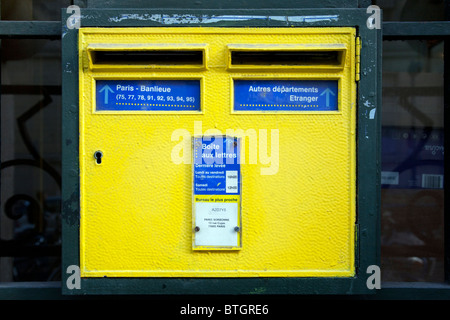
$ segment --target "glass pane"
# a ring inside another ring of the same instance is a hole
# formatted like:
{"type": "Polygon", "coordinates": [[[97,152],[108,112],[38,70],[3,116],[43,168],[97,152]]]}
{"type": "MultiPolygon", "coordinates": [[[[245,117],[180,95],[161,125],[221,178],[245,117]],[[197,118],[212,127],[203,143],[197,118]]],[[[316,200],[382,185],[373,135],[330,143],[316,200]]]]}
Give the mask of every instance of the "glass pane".
{"type": "Polygon", "coordinates": [[[382,126],[382,173],[381,218],[382,227],[381,238],[381,270],[383,281],[413,281],[444,282],[444,276],[444,173],[443,66],[443,41],[384,41],[383,46],[383,103],[382,126]]]}
{"type": "Polygon", "coordinates": [[[68,0],[50,0],[52,1],[44,0],[1,0],[1,20],[11,20],[26,21],[30,20],[47,21],[59,21],[61,18],[61,8],[67,8],[74,1],[68,0]]]}
{"type": "Polygon", "coordinates": [[[0,281],[38,281],[57,280],[60,276],[60,244],[61,240],[60,203],[61,131],[61,72],[60,61],[61,42],[46,40],[2,40],[2,54],[1,75],[2,79],[1,98],[1,168],[0,252],[0,281]]]}
{"type": "Polygon", "coordinates": [[[445,20],[445,0],[376,0],[371,2],[380,7],[383,11],[383,21],[441,21],[445,20]]]}

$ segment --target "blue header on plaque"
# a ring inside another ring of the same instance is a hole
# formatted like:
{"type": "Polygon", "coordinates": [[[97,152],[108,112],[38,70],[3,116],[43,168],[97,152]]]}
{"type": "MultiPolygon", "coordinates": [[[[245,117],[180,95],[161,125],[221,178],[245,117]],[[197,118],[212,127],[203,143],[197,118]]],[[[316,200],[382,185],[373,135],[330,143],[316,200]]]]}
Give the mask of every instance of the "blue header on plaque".
{"type": "Polygon", "coordinates": [[[234,80],[234,111],[338,111],[338,80],[234,80]]]}
{"type": "Polygon", "coordinates": [[[194,138],[193,145],[194,149],[194,194],[199,195],[226,195],[224,194],[236,195],[240,194],[241,171],[240,170],[240,140],[234,137],[216,136],[204,136],[202,137],[194,138]]]}
{"type": "Polygon", "coordinates": [[[96,111],[200,111],[200,80],[96,80],[96,111]]]}

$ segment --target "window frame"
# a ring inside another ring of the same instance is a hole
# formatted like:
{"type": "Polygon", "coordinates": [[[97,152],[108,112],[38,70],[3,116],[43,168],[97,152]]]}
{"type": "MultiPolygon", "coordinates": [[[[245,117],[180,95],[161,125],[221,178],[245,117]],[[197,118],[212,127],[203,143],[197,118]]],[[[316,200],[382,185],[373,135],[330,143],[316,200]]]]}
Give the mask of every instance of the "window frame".
{"type": "MultiPolygon", "coordinates": [[[[374,294],[352,296],[356,299],[362,297],[366,299],[409,299],[426,298],[435,299],[450,299],[450,232],[446,232],[444,241],[445,251],[445,283],[440,284],[432,283],[382,283],[382,288],[374,294]]],[[[382,40],[395,40],[439,38],[445,40],[444,53],[450,52],[450,0],[446,0],[446,21],[422,22],[382,22],[382,40]]],[[[61,26],[66,24],[62,21],[0,21],[0,39],[61,39],[61,26]]],[[[32,299],[37,297],[55,299],[68,298],[61,295],[61,283],[43,282],[31,283],[0,283],[0,299],[32,299]]],[[[448,111],[450,103],[450,55],[444,55],[444,121],[449,119],[448,111]]],[[[444,220],[445,230],[450,230],[450,215],[447,210],[449,202],[445,198],[444,203],[444,220]]],[[[371,4],[371,0],[359,0],[359,8],[366,8],[371,4]]],[[[75,4],[82,6],[87,1],[75,1],[75,4]]],[[[445,176],[449,173],[448,165],[445,165],[445,176]]],[[[444,191],[448,186],[447,178],[444,183],[444,191]]],[[[445,139],[445,146],[449,145],[449,140],[445,139]]],[[[381,62],[378,66],[381,75],[381,62]]],[[[70,245],[77,245],[75,242],[70,245]]]]}

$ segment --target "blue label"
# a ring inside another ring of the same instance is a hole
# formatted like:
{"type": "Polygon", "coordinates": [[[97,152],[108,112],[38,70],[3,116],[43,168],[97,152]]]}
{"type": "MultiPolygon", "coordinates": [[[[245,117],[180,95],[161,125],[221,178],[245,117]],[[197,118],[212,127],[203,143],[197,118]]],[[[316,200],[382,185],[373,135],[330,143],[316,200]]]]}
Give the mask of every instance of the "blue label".
{"type": "Polygon", "coordinates": [[[200,80],[96,80],[96,111],[200,111],[200,80]]]}
{"type": "Polygon", "coordinates": [[[195,195],[239,195],[241,191],[240,151],[240,141],[238,138],[221,136],[204,136],[200,138],[194,138],[193,144],[194,164],[194,183],[193,190],[195,195]]]}
{"type": "Polygon", "coordinates": [[[381,183],[383,188],[406,189],[444,189],[444,130],[439,128],[419,127],[415,128],[405,127],[394,127],[384,126],[382,129],[382,148],[381,183]]]}
{"type": "Polygon", "coordinates": [[[238,80],[234,80],[234,111],[338,111],[338,80],[238,80]]]}

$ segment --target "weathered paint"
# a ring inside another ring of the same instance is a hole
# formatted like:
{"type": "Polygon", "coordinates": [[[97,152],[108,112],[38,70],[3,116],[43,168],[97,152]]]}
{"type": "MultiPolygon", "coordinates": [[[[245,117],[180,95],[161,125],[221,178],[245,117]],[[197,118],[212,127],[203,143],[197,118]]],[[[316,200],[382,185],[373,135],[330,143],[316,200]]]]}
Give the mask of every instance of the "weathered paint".
{"type": "Polygon", "coordinates": [[[111,17],[107,20],[110,22],[121,22],[125,20],[152,21],[167,25],[178,24],[182,23],[189,24],[206,24],[222,22],[251,21],[251,20],[270,21],[274,21],[283,22],[287,24],[292,23],[313,23],[322,22],[339,21],[339,15],[315,15],[293,16],[274,16],[252,15],[197,15],[182,14],[178,15],[158,14],[121,14],[118,16],[111,17]]]}
{"type": "MultiPolygon", "coordinates": [[[[236,0],[220,1],[204,1],[200,0],[179,2],[179,0],[129,0],[125,2],[114,0],[86,0],[86,6],[90,8],[123,8],[144,8],[149,9],[160,8],[164,8],[203,9],[225,9],[230,8],[235,9],[242,8],[248,10],[252,10],[266,8],[286,8],[290,9],[301,8],[354,8],[358,7],[358,0],[302,0],[300,1],[286,0],[279,3],[274,3],[273,0],[261,0],[257,2],[251,1],[236,0]]],[[[368,6],[367,4],[364,8],[368,6]]]]}
{"type": "Polygon", "coordinates": [[[81,277],[351,277],[355,275],[356,163],[356,100],[355,65],[355,28],[208,28],[83,28],[79,30],[80,112],[80,259],[81,277]],[[279,171],[272,175],[260,175],[262,163],[243,165],[242,226],[242,250],[230,252],[193,252],[191,246],[192,233],[191,222],[191,164],[174,164],[171,160],[171,151],[178,142],[170,140],[174,130],[183,129],[194,135],[195,121],[201,121],[203,130],[256,129],[279,130],[279,171]],[[202,113],[188,115],[152,113],[134,114],[94,113],[94,79],[202,79],[202,113]],[[231,109],[231,81],[233,77],[256,79],[339,79],[339,112],[316,113],[232,114],[231,109]],[[91,43],[129,45],[141,43],[164,44],[207,44],[207,69],[181,71],[136,69],[123,71],[113,68],[95,71],[83,67],[86,47],[91,43]],[[342,44],[346,47],[345,67],[339,71],[326,69],[291,71],[227,70],[227,44],[342,44]],[[102,150],[104,157],[101,165],[96,165],[93,156],[95,150],[102,150]]]}

